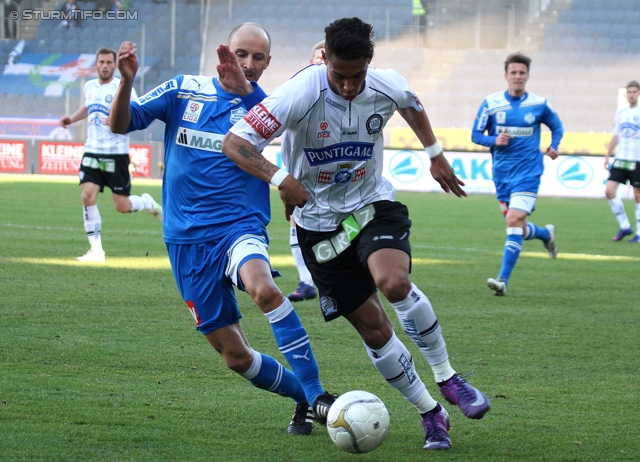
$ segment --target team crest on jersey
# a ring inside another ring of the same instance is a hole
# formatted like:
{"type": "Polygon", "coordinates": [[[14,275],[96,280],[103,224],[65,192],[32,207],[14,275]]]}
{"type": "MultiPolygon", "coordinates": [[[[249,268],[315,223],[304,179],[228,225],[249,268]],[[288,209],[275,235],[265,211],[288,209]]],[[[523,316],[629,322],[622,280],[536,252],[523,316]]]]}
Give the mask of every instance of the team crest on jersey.
{"type": "Polygon", "coordinates": [[[231,110],[230,119],[230,123],[234,124],[241,120],[247,112],[244,108],[239,108],[231,110]]]}
{"type": "Polygon", "coordinates": [[[377,134],[381,132],[382,128],[383,119],[381,115],[377,114],[373,114],[367,119],[366,124],[366,128],[369,135],[377,134]]]}
{"type": "Polygon", "coordinates": [[[530,112],[525,115],[524,119],[528,124],[532,124],[534,123],[536,119],[534,114],[530,112]]]}
{"type": "Polygon", "coordinates": [[[502,124],[506,123],[506,113],[505,111],[501,111],[496,113],[496,120],[498,124],[502,124]]]}
{"type": "Polygon", "coordinates": [[[366,165],[358,169],[354,169],[354,163],[343,163],[338,165],[338,169],[332,172],[330,171],[320,170],[318,174],[317,182],[323,184],[346,184],[360,180],[363,178],[366,172],[366,165]]]}
{"type": "Polygon", "coordinates": [[[193,101],[189,101],[185,110],[182,119],[183,120],[194,123],[198,122],[198,120],[204,106],[204,103],[193,101]]]}
{"type": "Polygon", "coordinates": [[[111,103],[113,99],[113,96],[109,94],[105,97],[105,101],[108,103],[111,103]]]}

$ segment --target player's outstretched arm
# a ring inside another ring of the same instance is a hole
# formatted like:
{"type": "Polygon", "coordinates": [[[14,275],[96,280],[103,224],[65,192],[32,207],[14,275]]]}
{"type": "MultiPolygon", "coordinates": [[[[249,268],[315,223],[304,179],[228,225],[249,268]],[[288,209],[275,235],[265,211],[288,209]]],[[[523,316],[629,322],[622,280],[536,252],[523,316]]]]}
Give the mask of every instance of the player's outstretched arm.
{"type": "Polygon", "coordinates": [[[121,77],[119,87],[114,97],[109,118],[109,124],[110,128],[113,133],[125,134],[131,121],[130,104],[130,100],[136,73],[138,69],[137,48],[136,44],[132,42],[123,42],[120,47],[117,58],[117,62],[121,77]]]}
{"type": "MultiPolygon", "coordinates": [[[[459,197],[467,196],[467,193],[460,187],[465,185],[455,174],[451,166],[440,150],[440,153],[434,156],[430,155],[431,161],[430,171],[433,177],[441,186],[444,191],[448,193],[451,192],[459,197]]],[[[425,148],[436,145],[437,140],[432,130],[427,116],[424,110],[419,111],[412,107],[398,109],[399,114],[405,119],[425,148]]]]}
{"type": "Polygon", "coordinates": [[[69,116],[65,116],[61,117],[59,121],[60,125],[64,128],[74,123],[87,117],[88,115],[88,108],[84,105],[78,109],[73,115],[69,116]]]}
{"type": "MultiPolygon", "coordinates": [[[[267,160],[256,147],[246,140],[232,133],[228,133],[225,137],[222,144],[222,151],[235,163],[243,170],[252,175],[266,182],[271,183],[277,172],[279,176],[284,175],[277,166],[267,160]]],[[[285,216],[288,221],[295,207],[301,207],[305,205],[307,200],[307,196],[304,187],[299,181],[287,173],[283,180],[280,176],[278,187],[281,199],[285,207],[285,216]]]]}

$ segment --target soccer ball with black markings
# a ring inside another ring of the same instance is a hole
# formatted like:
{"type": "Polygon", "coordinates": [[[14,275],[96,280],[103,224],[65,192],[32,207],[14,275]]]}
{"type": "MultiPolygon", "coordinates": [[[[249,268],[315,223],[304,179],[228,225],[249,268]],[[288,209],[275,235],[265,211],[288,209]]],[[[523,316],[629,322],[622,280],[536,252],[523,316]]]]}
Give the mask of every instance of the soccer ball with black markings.
{"type": "Polygon", "coordinates": [[[375,395],[366,391],[356,390],[345,393],[338,397],[329,410],[327,417],[327,427],[330,438],[339,447],[346,451],[353,453],[365,453],[376,449],[384,440],[388,432],[390,420],[388,412],[383,402],[375,395]]]}

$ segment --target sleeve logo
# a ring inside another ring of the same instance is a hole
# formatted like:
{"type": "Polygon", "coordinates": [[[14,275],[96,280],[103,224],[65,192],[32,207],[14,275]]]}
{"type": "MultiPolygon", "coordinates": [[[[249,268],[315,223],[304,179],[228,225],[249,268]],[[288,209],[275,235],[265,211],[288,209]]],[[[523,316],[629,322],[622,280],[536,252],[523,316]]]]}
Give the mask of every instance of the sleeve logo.
{"type": "Polygon", "coordinates": [[[260,103],[255,106],[244,116],[244,119],[262,138],[267,139],[274,135],[282,125],[261,103],[260,103]]]}

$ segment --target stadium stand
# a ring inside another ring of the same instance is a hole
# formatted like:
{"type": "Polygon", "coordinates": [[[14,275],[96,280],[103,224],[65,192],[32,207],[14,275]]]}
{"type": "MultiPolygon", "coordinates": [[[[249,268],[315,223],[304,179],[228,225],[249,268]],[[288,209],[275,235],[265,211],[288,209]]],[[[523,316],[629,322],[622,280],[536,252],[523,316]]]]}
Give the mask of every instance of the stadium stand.
{"type": "MultiPolygon", "coordinates": [[[[324,36],[324,27],[337,17],[358,16],[374,25],[377,48],[373,66],[394,68],[407,78],[424,103],[435,127],[470,127],[480,102],[487,94],[504,89],[503,61],[511,51],[527,52],[533,59],[529,89],[548,98],[559,113],[568,131],[608,131],[616,108],[618,89],[631,79],[636,79],[640,61],[635,52],[640,46],[640,0],[602,2],[598,0],[514,0],[510,2],[449,0],[426,0],[428,24],[426,28],[416,29],[410,0],[371,0],[364,2],[289,0],[256,0],[210,1],[206,18],[199,2],[177,0],[175,14],[175,60],[171,63],[170,22],[172,5],[169,1],[131,0],[130,11],[137,12],[137,19],[106,21],[88,18],[77,28],[61,28],[59,21],[43,20],[36,25],[24,24],[23,37],[26,41],[22,56],[37,56],[41,61],[54,53],[77,56],[94,53],[99,46],[118,47],[123,40],[134,40],[142,48],[144,30],[145,65],[151,67],[136,88],[141,93],[180,73],[200,73],[203,38],[206,42],[202,73],[214,76],[217,44],[226,42],[230,27],[244,21],[258,21],[266,27],[273,39],[271,68],[264,74],[261,84],[269,92],[308,63],[310,48],[324,36]],[[205,36],[200,33],[207,24],[205,36]]],[[[78,85],[63,95],[46,95],[20,84],[20,80],[2,75],[0,101],[5,115],[59,116],[67,106],[78,107],[78,85]],[[24,102],[20,95],[32,92],[24,102]]],[[[55,10],[60,0],[23,0],[23,5],[55,10]]],[[[6,63],[18,40],[0,40],[0,59],[6,63]]],[[[77,2],[84,9],[93,9],[93,2],[77,2]]],[[[388,126],[403,125],[398,119],[388,126]]]]}

